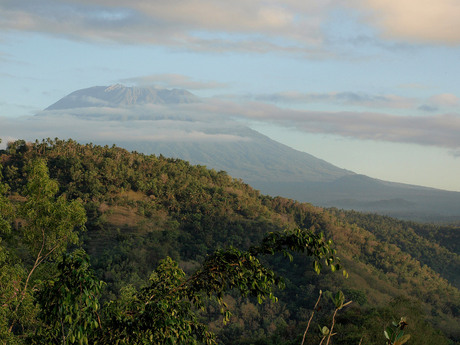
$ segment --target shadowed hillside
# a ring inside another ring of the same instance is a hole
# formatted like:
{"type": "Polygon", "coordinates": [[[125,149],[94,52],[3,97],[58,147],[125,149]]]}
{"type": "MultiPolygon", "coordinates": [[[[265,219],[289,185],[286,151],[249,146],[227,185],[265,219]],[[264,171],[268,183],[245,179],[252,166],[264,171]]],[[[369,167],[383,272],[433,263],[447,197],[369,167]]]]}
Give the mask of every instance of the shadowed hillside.
{"type": "MultiPolygon", "coordinates": [[[[218,172],[180,160],[128,152],[116,147],[103,147],[59,140],[32,144],[12,143],[1,155],[3,179],[11,188],[10,198],[19,200],[27,178],[27,166],[36,158],[46,159],[50,174],[60,184],[60,193],[70,199],[82,199],[87,213],[87,231],[81,235],[98,277],[108,283],[105,295],[107,299],[119,297],[121,288],[130,284],[140,287],[160,260],[168,256],[178,261],[186,272],[191,271],[210,253],[218,248],[231,246],[247,248],[261,240],[267,232],[300,227],[323,233],[334,241],[337,252],[349,274],[348,280],[339,274],[327,273],[317,275],[311,270],[312,260],[297,253],[292,264],[280,256],[268,261],[285,280],[286,289],[278,292],[280,303],[260,306],[253,300],[230,295],[226,298],[234,313],[226,327],[211,317],[209,323],[225,344],[244,344],[259,341],[267,343],[276,335],[278,344],[297,343],[305,325],[305,320],[316,300],[319,289],[335,291],[340,288],[354,301],[354,307],[344,314],[339,322],[341,333],[352,337],[336,338],[335,344],[357,343],[365,333],[369,344],[380,344],[381,322],[389,318],[400,317],[405,307],[409,323],[430,322],[428,327],[412,332],[423,338],[436,337],[433,327],[446,333],[450,338],[459,340],[460,296],[458,281],[459,259],[458,246],[444,246],[445,236],[440,236],[438,244],[426,239],[440,232],[439,228],[378,217],[324,209],[278,197],[265,196],[222,171],[218,172]],[[380,334],[375,340],[371,334],[380,334]]],[[[5,238],[19,259],[23,255],[13,238],[5,238]]],[[[214,307],[211,302],[206,308],[212,317],[214,307]]],[[[456,234],[460,229],[450,228],[456,234]]]]}

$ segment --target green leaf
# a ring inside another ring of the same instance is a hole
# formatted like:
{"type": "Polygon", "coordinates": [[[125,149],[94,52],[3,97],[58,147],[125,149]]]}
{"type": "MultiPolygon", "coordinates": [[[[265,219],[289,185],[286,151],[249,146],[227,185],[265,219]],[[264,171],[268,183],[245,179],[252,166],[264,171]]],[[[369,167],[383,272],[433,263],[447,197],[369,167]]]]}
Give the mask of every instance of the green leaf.
{"type": "Polygon", "coordinates": [[[342,291],[339,290],[336,294],[333,300],[334,303],[337,309],[341,309],[345,300],[345,297],[342,291]]]}
{"type": "Polygon", "coordinates": [[[407,334],[402,337],[398,341],[394,342],[394,345],[401,345],[405,343],[409,340],[411,336],[408,334],[407,334]]]}
{"type": "Polygon", "coordinates": [[[328,335],[330,331],[328,327],[324,326],[321,328],[320,329],[320,330],[323,336],[328,335]]]}

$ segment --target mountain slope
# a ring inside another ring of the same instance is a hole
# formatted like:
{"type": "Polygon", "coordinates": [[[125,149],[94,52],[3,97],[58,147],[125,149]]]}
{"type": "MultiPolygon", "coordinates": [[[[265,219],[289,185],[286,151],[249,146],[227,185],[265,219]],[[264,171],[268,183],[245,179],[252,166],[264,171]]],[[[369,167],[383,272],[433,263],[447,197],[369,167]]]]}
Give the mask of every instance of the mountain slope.
{"type": "Polygon", "coordinates": [[[165,156],[179,158],[219,170],[224,170],[235,176],[249,182],[257,180],[271,182],[275,181],[284,182],[330,182],[353,173],[333,165],[306,153],[298,151],[277,142],[249,128],[236,120],[226,118],[217,114],[213,116],[204,116],[192,110],[187,112],[173,106],[199,102],[199,98],[184,90],[172,90],[148,88],[126,87],[117,84],[110,86],[98,86],[76,91],[63,98],[40,113],[39,117],[59,118],[61,111],[65,114],[95,122],[95,126],[122,121],[125,125],[125,130],[129,131],[141,126],[152,132],[172,133],[168,138],[168,134],[147,140],[141,137],[127,141],[115,136],[103,139],[93,138],[92,142],[99,144],[116,144],[125,148],[148,154],[161,154],[165,156]],[[173,108],[168,112],[165,108],[156,108],[142,107],[142,105],[169,105],[173,108]],[[186,134],[182,137],[171,130],[180,130],[186,134]],[[198,136],[186,136],[197,132],[206,138],[198,136]]]}
{"type": "MultiPolygon", "coordinates": [[[[352,172],[342,169],[306,153],[298,151],[277,142],[251,129],[242,127],[235,129],[227,128],[225,134],[236,134],[245,139],[237,141],[215,142],[182,142],[178,141],[140,142],[120,142],[119,145],[129,149],[148,154],[161,154],[165,156],[183,159],[195,164],[205,165],[214,169],[227,171],[233,176],[240,178],[249,183],[254,181],[279,182],[330,182],[335,181],[339,178],[353,174],[352,172]]],[[[206,130],[206,134],[216,134],[223,133],[221,129],[206,130]]]]}
{"type": "MultiPolygon", "coordinates": [[[[279,143],[249,128],[237,120],[218,114],[208,115],[206,102],[184,90],[125,87],[120,84],[107,87],[94,87],[76,91],[47,108],[37,117],[51,121],[60,121],[63,114],[75,121],[72,138],[82,142],[91,142],[103,145],[119,145],[129,150],[183,159],[218,170],[224,170],[233,176],[241,179],[267,194],[278,195],[323,206],[382,213],[406,219],[449,222],[460,221],[460,192],[451,192],[373,179],[334,166],[322,160],[279,143]],[[85,128],[99,128],[89,139],[85,130],[77,131],[78,126],[85,128]]],[[[62,136],[54,133],[49,137],[62,136]]],[[[34,140],[38,138],[25,138],[34,140]]]]}
{"type": "Polygon", "coordinates": [[[310,201],[317,205],[347,209],[352,209],[364,212],[375,212],[403,219],[429,222],[434,221],[453,223],[460,221],[460,193],[418,186],[383,181],[356,174],[342,177],[332,182],[311,183],[308,181],[304,183],[279,182],[269,183],[262,181],[252,181],[251,185],[271,195],[279,195],[289,197],[301,201],[310,201]]]}

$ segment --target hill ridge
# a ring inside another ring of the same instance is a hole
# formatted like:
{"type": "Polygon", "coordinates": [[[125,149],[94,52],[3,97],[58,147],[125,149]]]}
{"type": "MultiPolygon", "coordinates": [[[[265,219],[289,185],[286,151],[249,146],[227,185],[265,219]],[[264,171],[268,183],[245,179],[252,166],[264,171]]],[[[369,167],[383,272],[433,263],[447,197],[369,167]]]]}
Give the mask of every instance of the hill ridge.
{"type": "MultiPolygon", "coordinates": [[[[289,311],[282,317],[301,326],[305,320],[305,314],[298,310],[314,305],[318,289],[342,290],[363,306],[355,306],[360,314],[351,314],[350,320],[389,303],[391,299],[400,296],[422,305],[432,323],[456,339],[460,339],[458,328],[460,301],[459,282],[454,273],[460,266],[460,258],[454,246],[448,249],[442,244],[454,238],[444,231],[443,241],[431,244],[430,236],[438,233],[436,228],[399,221],[384,217],[324,209],[284,198],[264,196],[250,186],[221,171],[210,170],[181,160],[129,152],[117,147],[78,144],[74,141],[54,141],[31,143],[17,142],[0,154],[4,179],[17,201],[26,184],[28,163],[38,158],[46,159],[51,176],[59,182],[61,194],[70,199],[81,199],[84,203],[88,219],[84,241],[98,275],[109,284],[109,293],[116,295],[121,287],[129,284],[140,285],[142,279],[147,279],[154,266],[161,259],[169,255],[181,262],[186,270],[192,268],[214,249],[231,246],[248,249],[266,233],[283,229],[301,228],[324,233],[326,238],[332,238],[351,279],[345,279],[340,275],[326,274],[316,275],[308,266],[312,263],[299,254],[292,265],[286,266],[280,258],[274,258],[273,263],[286,278],[286,290],[280,293],[280,299],[285,301],[280,308],[289,311]]],[[[261,330],[268,332],[266,320],[275,321],[278,315],[270,308],[250,336],[261,330]]],[[[241,311],[258,309],[249,301],[235,301],[237,317],[247,320],[241,311]]],[[[414,318],[422,315],[402,314],[414,318]]],[[[381,320],[377,332],[381,335],[381,320]]]]}
{"type": "MultiPolygon", "coordinates": [[[[84,126],[95,127],[90,121],[98,121],[98,126],[104,127],[104,137],[91,138],[91,142],[103,145],[115,144],[129,150],[184,159],[194,164],[204,165],[217,170],[224,170],[259,189],[265,194],[278,195],[321,206],[342,208],[391,215],[399,218],[426,221],[460,221],[460,193],[401,183],[390,182],[361,175],[338,167],[305,152],[300,152],[267,137],[236,120],[219,114],[203,114],[200,107],[206,102],[186,90],[126,87],[120,84],[109,86],[99,86],[78,90],[63,98],[40,113],[40,117],[59,117],[61,113],[81,121],[84,126]],[[133,130],[139,133],[124,139],[125,135],[133,130]],[[159,107],[142,107],[149,104],[158,104],[159,107]],[[113,128],[118,129],[121,135],[117,135],[113,128]],[[186,103],[187,107],[175,107],[186,103]]],[[[73,132],[73,138],[83,143],[89,140],[79,138],[77,133],[73,132]]]]}

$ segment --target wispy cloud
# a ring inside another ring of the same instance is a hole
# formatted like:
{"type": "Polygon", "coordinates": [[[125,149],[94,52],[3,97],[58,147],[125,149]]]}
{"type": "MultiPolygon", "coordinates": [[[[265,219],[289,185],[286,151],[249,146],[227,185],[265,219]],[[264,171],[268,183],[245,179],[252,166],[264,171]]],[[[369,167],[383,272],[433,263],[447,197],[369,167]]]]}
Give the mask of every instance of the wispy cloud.
{"type": "Polygon", "coordinates": [[[438,106],[434,105],[424,104],[422,105],[421,105],[416,109],[426,112],[435,112],[439,111],[439,110],[438,106]]]}
{"type": "Polygon", "coordinates": [[[363,93],[351,92],[312,93],[284,92],[277,93],[248,96],[245,98],[251,98],[255,100],[272,102],[277,103],[290,103],[297,104],[320,103],[332,103],[346,105],[354,105],[377,108],[383,107],[390,108],[409,108],[414,106],[415,100],[410,98],[403,97],[395,95],[375,95],[363,93]]]}
{"type": "Polygon", "coordinates": [[[429,102],[432,104],[439,106],[457,106],[460,104],[460,100],[456,95],[448,93],[443,93],[445,94],[440,94],[430,97],[429,102]]]}
{"type": "MultiPolygon", "coordinates": [[[[416,42],[426,42],[455,45],[460,43],[460,9],[455,0],[405,0],[351,0],[345,3],[332,0],[320,1],[290,0],[254,1],[240,0],[229,1],[221,0],[176,0],[162,1],[140,0],[91,0],[6,0],[0,2],[0,31],[32,31],[79,40],[118,42],[128,44],[152,44],[177,47],[184,49],[219,52],[226,51],[248,51],[262,53],[273,51],[292,53],[304,56],[324,58],[332,53],[323,47],[328,38],[324,30],[332,19],[330,13],[346,7],[359,14],[362,20],[372,27],[377,27],[384,37],[397,41],[416,42]]],[[[375,41],[375,37],[360,35],[355,43],[361,45],[363,41],[375,41]]]]}
{"type": "Polygon", "coordinates": [[[260,121],[267,121],[309,133],[324,133],[359,139],[406,143],[435,146],[453,149],[460,149],[460,114],[456,113],[448,114],[437,114],[429,116],[398,116],[385,113],[367,112],[339,112],[296,110],[282,108],[276,105],[258,102],[239,103],[215,100],[206,104],[196,105],[202,108],[202,111],[224,114],[231,117],[240,117],[260,121]]]}
{"type": "Polygon", "coordinates": [[[442,94],[438,94],[423,98],[409,97],[393,94],[374,94],[359,92],[348,91],[319,93],[305,93],[294,91],[283,92],[264,94],[224,95],[221,97],[230,100],[236,100],[266,102],[282,105],[296,105],[305,107],[309,105],[320,105],[325,109],[331,109],[331,105],[339,105],[345,112],[349,109],[354,109],[371,110],[380,109],[380,111],[391,111],[395,109],[403,110],[407,114],[411,111],[419,110],[424,112],[457,111],[460,100],[456,95],[448,93],[442,94]]]}
{"type": "Polygon", "coordinates": [[[159,86],[167,88],[178,88],[191,90],[214,89],[218,89],[225,88],[228,86],[227,84],[214,81],[197,81],[185,75],[177,74],[155,74],[153,75],[143,76],[121,79],[120,82],[124,83],[133,84],[137,86],[148,86],[152,85],[159,86]]]}
{"type": "Polygon", "coordinates": [[[249,101],[245,102],[212,98],[202,102],[170,106],[158,105],[148,105],[114,109],[107,107],[79,108],[62,111],[45,111],[36,116],[19,119],[1,118],[0,137],[14,137],[32,140],[49,137],[72,138],[77,140],[97,142],[112,142],[144,140],[159,141],[171,140],[176,141],[241,141],[248,140],[247,134],[241,124],[241,120],[253,120],[272,123],[290,128],[295,128],[306,133],[322,133],[358,139],[435,146],[449,149],[453,155],[457,155],[460,150],[460,113],[435,113],[428,115],[397,116],[383,112],[355,111],[313,111],[284,108],[272,103],[257,101],[249,101]]]}
{"type": "Polygon", "coordinates": [[[423,111],[432,112],[439,111],[439,109],[450,108],[456,109],[460,103],[460,99],[456,95],[452,94],[439,94],[433,96],[428,99],[426,103],[423,104],[417,108],[423,111]]]}
{"type": "MultiPolygon", "coordinates": [[[[213,49],[219,41],[228,43],[216,47],[220,50],[227,46],[232,47],[232,43],[238,45],[248,41],[256,43],[252,48],[258,50],[299,46],[304,47],[317,44],[322,41],[321,24],[330,1],[320,2],[307,2],[298,0],[282,1],[271,1],[257,0],[253,1],[237,0],[230,2],[222,0],[157,1],[143,0],[122,1],[92,0],[70,0],[66,1],[54,0],[8,0],[0,2],[0,28],[4,30],[18,30],[39,32],[78,39],[114,41],[132,44],[140,43],[170,45],[198,49],[213,49]]],[[[246,49],[250,50],[252,45],[247,45],[246,49]]]]}
{"type": "Polygon", "coordinates": [[[460,7],[457,0],[406,0],[402,1],[398,0],[351,0],[348,4],[353,5],[362,13],[363,19],[371,25],[379,28],[384,37],[392,39],[414,42],[454,45],[460,44],[460,22],[458,19],[460,16],[460,7]]]}
{"type": "Polygon", "coordinates": [[[96,142],[113,143],[137,141],[189,142],[187,141],[210,142],[248,141],[249,139],[238,122],[228,120],[218,114],[200,113],[200,108],[181,106],[144,105],[124,108],[95,107],[68,109],[61,111],[44,111],[34,116],[15,118],[0,117],[0,138],[5,142],[14,139],[36,140],[49,137],[70,138],[85,142],[96,142]]]}

